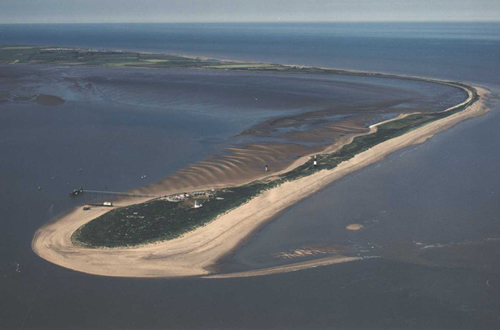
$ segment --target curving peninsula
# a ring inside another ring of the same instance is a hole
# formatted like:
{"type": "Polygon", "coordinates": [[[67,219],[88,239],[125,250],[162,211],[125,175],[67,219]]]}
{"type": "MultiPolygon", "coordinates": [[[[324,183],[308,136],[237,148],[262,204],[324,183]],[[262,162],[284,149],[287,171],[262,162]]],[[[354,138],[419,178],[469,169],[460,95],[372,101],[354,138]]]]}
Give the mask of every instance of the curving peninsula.
{"type": "Polygon", "coordinates": [[[300,158],[284,170],[239,185],[207,186],[194,191],[165,192],[161,198],[123,198],[114,203],[114,208],[94,208],[85,211],[79,207],[40,228],[35,234],[32,244],[33,250],[41,257],[60,266],[95,275],[131,277],[178,277],[185,276],[240,277],[272,274],[355,260],[360,258],[338,255],[305,262],[235,274],[216,274],[213,266],[272,217],[299,201],[324,188],[336,180],[373,163],[402,148],[424,142],[435,134],[469,118],[485,114],[488,110],[484,102],[488,91],[468,84],[430,79],[334,69],[197,59],[149,54],[143,60],[139,54],[132,62],[130,53],[85,53],[81,50],[62,49],[64,57],[50,56],[45,64],[68,65],[111,65],[98,57],[124,57],[128,62],[124,64],[118,59],[112,66],[164,67],[178,61],[177,67],[201,69],[248,70],[259,72],[279,72],[293,74],[326,74],[375,77],[417,81],[450,86],[464,91],[467,96],[462,102],[443,111],[407,113],[370,125],[366,131],[353,133],[318,152],[300,158]],[[50,62],[54,57],[58,61],[50,62]]]}

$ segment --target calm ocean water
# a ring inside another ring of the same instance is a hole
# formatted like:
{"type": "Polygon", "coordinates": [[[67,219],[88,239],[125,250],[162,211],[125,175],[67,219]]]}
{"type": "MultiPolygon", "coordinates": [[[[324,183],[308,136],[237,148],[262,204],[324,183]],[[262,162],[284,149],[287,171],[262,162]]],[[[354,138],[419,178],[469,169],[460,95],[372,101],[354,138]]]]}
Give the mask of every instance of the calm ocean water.
{"type": "MultiPolygon", "coordinates": [[[[287,274],[257,278],[226,280],[139,280],[104,278],[77,273],[49,264],[33,254],[30,247],[32,233],[48,219],[72,205],[54,203],[66,190],[65,183],[78,181],[79,163],[85,161],[75,150],[92,140],[86,135],[101,134],[103,142],[112,139],[120,130],[102,131],[91,124],[58,132],[61,125],[52,124],[55,131],[48,141],[59,146],[48,155],[42,154],[36,125],[21,132],[15,124],[29,112],[21,108],[0,126],[4,151],[16,158],[2,163],[1,184],[10,188],[2,193],[0,228],[0,328],[10,329],[21,328],[252,328],[273,327],[296,328],[499,328],[500,310],[497,297],[500,292],[499,269],[495,262],[500,249],[495,239],[500,238],[498,199],[500,180],[496,165],[500,159],[499,106],[495,102],[492,114],[466,122],[438,136],[421,146],[399,152],[387,160],[351,176],[292,208],[266,227],[235,255],[235,262],[259,263],[262,255],[312,244],[354,244],[360,249],[377,246],[373,254],[382,258],[287,274]],[[54,170],[65,175],[55,187],[41,194],[32,185],[37,179],[51,180],[54,170]],[[367,229],[346,235],[342,227],[351,222],[362,222],[367,229]],[[441,246],[418,255],[424,262],[415,259],[416,243],[441,246]]],[[[450,79],[480,84],[500,93],[500,24],[455,24],[253,24],[55,25],[0,25],[0,44],[31,44],[139,50],[209,56],[221,58],[339,67],[450,79]]],[[[119,151],[109,157],[99,156],[88,184],[113,185],[119,190],[142,185],[140,170],[145,162],[169,162],[168,152],[152,160],[150,154],[161,152],[160,144],[145,150],[131,138],[120,145],[134,157],[129,165],[119,151]]],[[[63,113],[52,111],[50,120],[40,115],[40,122],[75,120],[79,115],[76,108],[63,113]]],[[[156,142],[161,133],[142,125],[133,128],[136,135],[156,142]]],[[[119,109],[101,109],[111,117],[120,115],[119,109]]],[[[165,173],[160,166],[153,171],[158,178],[165,173]]],[[[195,154],[204,148],[195,143],[191,148],[195,154]]],[[[119,120],[138,120],[131,113],[119,120]]],[[[96,155],[107,149],[95,144],[96,155]]]]}
{"type": "Polygon", "coordinates": [[[390,24],[376,23],[354,24],[103,24],[81,25],[0,25],[0,43],[5,44],[21,44],[75,46],[108,49],[121,49],[209,56],[219,58],[334,67],[437,77],[466,80],[475,80],[480,76],[482,82],[494,83],[500,72],[498,68],[500,29],[497,23],[406,23],[390,24]]]}

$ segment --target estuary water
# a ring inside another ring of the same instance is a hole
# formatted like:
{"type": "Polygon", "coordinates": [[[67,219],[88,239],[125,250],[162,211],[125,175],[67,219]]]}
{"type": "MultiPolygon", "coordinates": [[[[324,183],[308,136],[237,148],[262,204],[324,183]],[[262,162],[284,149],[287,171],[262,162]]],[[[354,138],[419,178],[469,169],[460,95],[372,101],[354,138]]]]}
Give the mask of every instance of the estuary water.
{"type": "MultiPolygon", "coordinates": [[[[33,254],[30,247],[33,232],[46,221],[80,202],[67,198],[67,191],[80,182],[105,189],[124,190],[150,183],[228,143],[226,138],[267,117],[321,108],[345,95],[309,95],[304,87],[282,78],[281,82],[297,92],[293,102],[277,88],[275,80],[266,88],[243,86],[267,101],[257,105],[241,101],[242,96],[225,98],[222,92],[211,100],[210,112],[219,111],[224,116],[169,116],[150,103],[142,113],[133,100],[155,103],[166,99],[148,97],[148,90],[131,97],[135,88],[127,85],[127,77],[121,77],[122,87],[95,81],[109,98],[98,103],[91,91],[72,94],[67,80],[54,82],[50,91],[63,93],[68,101],[60,107],[40,108],[28,103],[0,104],[2,120],[0,127],[1,168],[0,269],[0,328],[11,329],[45,328],[276,328],[451,328],[498,328],[500,314],[498,257],[500,233],[498,204],[500,180],[497,169],[500,159],[499,106],[494,99],[489,115],[469,121],[438,135],[423,145],[403,150],[385,160],[346,178],[288,210],[260,231],[225,262],[231,268],[266,266],[272,254],[310,246],[351,246],[350,252],[372,258],[350,263],[273,276],[239,279],[213,280],[200,279],[158,280],[104,278],[78,273],[52,265],[33,254]],[[176,159],[169,148],[172,139],[185,143],[183,156],[176,159]],[[365,228],[356,232],[345,231],[346,224],[361,223],[365,228]],[[230,117],[233,108],[239,109],[239,115],[230,117]]],[[[0,25],[0,44],[34,44],[160,51],[225,58],[339,67],[451,79],[483,85],[500,94],[500,24],[416,24],[390,25],[322,24],[180,25],[0,25]]],[[[185,105],[185,109],[204,111],[208,96],[200,94],[199,106],[185,105]]],[[[69,71],[70,75],[89,78],[89,72],[69,71]]],[[[10,68],[1,67],[0,78],[8,79],[10,68]]],[[[44,86],[33,82],[25,93],[44,86]]],[[[39,68],[53,73],[58,68],[39,68]]]]}

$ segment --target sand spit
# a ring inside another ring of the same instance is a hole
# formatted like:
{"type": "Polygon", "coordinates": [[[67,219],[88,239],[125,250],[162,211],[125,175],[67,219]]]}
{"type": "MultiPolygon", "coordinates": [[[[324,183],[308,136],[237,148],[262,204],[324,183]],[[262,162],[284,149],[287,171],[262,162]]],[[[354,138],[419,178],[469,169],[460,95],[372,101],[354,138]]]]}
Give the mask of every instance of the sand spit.
{"type": "Polygon", "coordinates": [[[359,257],[331,256],[333,257],[328,257],[290,264],[274,267],[249,271],[226,274],[221,274],[204,276],[204,278],[239,278],[270,275],[297,271],[307,269],[336,264],[360,260],[363,259],[359,257]]]}
{"type": "MultiPolygon", "coordinates": [[[[210,223],[174,240],[128,248],[96,249],[83,248],[72,244],[71,237],[74,231],[84,224],[108,211],[110,209],[94,209],[90,211],[82,211],[80,207],[44,226],[36,232],[32,244],[33,251],[44,259],[67,268],[86,273],[105,276],[130,277],[176,277],[209,275],[209,269],[250,235],[274,216],[292,205],[326,187],[338,179],[383,159],[388,155],[402,148],[425,142],[434,135],[455,125],[464,120],[486,114],[488,110],[483,102],[488,90],[476,88],[480,96],[479,100],[466,109],[443,119],[431,123],[403,135],[384,142],[342,163],[332,170],[324,170],[298,180],[285,183],[256,197],[249,202],[221,216],[210,223]]],[[[337,255],[334,259],[310,261],[299,264],[280,266],[264,270],[243,273],[216,275],[227,277],[235,277],[265,275],[314,267],[337,262],[357,260],[356,258],[339,259],[337,255]]],[[[138,199],[130,200],[120,200],[119,206],[141,203],[138,199]]],[[[374,124],[369,130],[376,129],[374,124]]]]}

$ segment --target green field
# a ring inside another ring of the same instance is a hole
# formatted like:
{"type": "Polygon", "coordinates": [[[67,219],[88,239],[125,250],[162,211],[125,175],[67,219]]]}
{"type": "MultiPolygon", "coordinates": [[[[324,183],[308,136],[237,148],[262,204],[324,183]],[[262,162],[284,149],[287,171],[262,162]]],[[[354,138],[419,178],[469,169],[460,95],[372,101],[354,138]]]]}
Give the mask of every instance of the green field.
{"type": "Polygon", "coordinates": [[[280,64],[258,63],[253,63],[230,61],[211,59],[204,59],[174,55],[99,50],[47,47],[36,47],[4,46],[0,48],[0,64],[37,64],[71,66],[83,66],[129,67],[144,68],[165,68],[218,69],[226,70],[249,71],[260,71],[294,73],[306,73],[325,74],[333,73],[347,74],[347,71],[304,67],[285,66],[280,64]]]}

